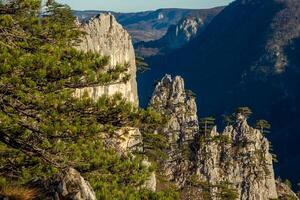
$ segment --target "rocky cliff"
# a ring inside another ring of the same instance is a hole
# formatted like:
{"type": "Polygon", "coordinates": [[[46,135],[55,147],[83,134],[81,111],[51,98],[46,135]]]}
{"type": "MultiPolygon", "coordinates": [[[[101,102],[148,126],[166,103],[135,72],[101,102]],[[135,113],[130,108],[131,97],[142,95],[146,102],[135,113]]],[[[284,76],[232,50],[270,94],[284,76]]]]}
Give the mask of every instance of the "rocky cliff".
{"type": "Polygon", "coordinates": [[[81,24],[80,25],[82,29],[87,34],[82,38],[82,42],[78,46],[79,49],[86,52],[91,51],[110,58],[109,66],[106,67],[107,70],[112,68],[118,65],[122,65],[129,64],[129,68],[127,73],[130,75],[130,80],[126,83],[119,83],[113,84],[106,86],[99,86],[81,89],[76,89],[75,95],[79,97],[86,91],[93,99],[96,99],[104,94],[108,95],[112,95],[116,93],[120,93],[129,101],[133,103],[137,106],[138,104],[137,86],[136,79],[136,70],[135,55],[130,35],[128,33],[116,20],[114,16],[109,13],[98,15],[92,18],[88,21],[81,24]]]}
{"type": "Polygon", "coordinates": [[[37,189],[41,194],[39,199],[54,200],[63,200],[67,199],[74,200],[97,200],[95,193],[89,183],[83,178],[79,172],[72,168],[68,168],[63,170],[59,173],[50,179],[41,181],[34,182],[30,185],[37,189]]]}
{"type": "Polygon", "coordinates": [[[188,16],[179,21],[177,25],[171,25],[168,29],[167,33],[161,38],[157,40],[146,42],[142,42],[135,44],[135,49],[138,56],[147,57],[156,55],[165,54],[171,51],[179,48],[183,46],[199,35],[199,34],[204,28],[206,23],[209,23],[209,21],[206,21],[199,17],[194,17],[188,16]]]}
{"type": "Polygon", "coordinates": [[[177,25],[170,27],[166,35],[165,34],[165,38],[169,43],[169,47],[173,49],[179,48],[181,47],[199,34],[201,30],[204,25],[204,21],[200,18],[194,17],[189,17],[182,19],[177,25]]]}
{"type": "Polygon", "coordinates": [[[247,122],[247,117],[239,113],[236,114],[235,120],[232,125],[227,126],[222,133],[218,133],[216,126],[210,128],[205,123],[205,132],[198,121],[197,114],[197,107],[193,95],[184,89],[184,82],[182,78],[178,76],[173,78],[167,74],[157,85],[153,94],[150,105],[159,112],[168,116],[169,120],[165,127],[158,131],[158,133],[168,135],[170,146],[167,150],[168,158],[162,162],[163,170],[164,175],[182,189],[182,199],[229,199],[252,200],[259,200],[274,199],[278,198],[272,160],[272,156],[269,147],[269,142],[260,131],[249,126],[247,122]]]}
{"type": "Polygon", "coordinates": [[[211,193],[219,192],[217,186],[217,185],[227,183],[232,184],[232,188],[236,189],[238,199],[249,200],[258,200],[273,199],[277,198],[277,194],[272,161],[272,156],[269,151],[269,141],[264,137],[260,131],[248,126],[247,119],[243,116],[239,114],[234,125],[226,127],[223,133],[218,133],[215,126],[208,135],[200,135],[199,146],[196,162],[196,173],[201,181],[208,183],[211,187],[211,193]]]}
{"type": "Polygon", "coordinates": [[[164,160],[162,164],[164,168],[164,173],[167,177],[167,179],[175,182],[179,187],[183,186],[188,176],[189,171],[188,169],[192,166],[189,161],[186,154],[188,150],[189,142],[198,131],[198,126],[197,109],[195,100],[192,96],[188,96],[184,88],[184,80],[180,77],[176,77],[173,79],[170,75],[166,75],[157,85],[153,94],[150,104],[151,107],[165,115],[167,115],[169,120],[167,124],[160,130],[158,132],[167,136],[171,147],[166,150],[169,159],[164,160]]]}
{"type": "Polygon", "coordinates": [[[300,65],[300,0],[235,0],[212,20],[198,36],[184,47],[166,56],[158,56],[144,60],[149,64],[150,70],[140,75],[139,80],[141,105],[145,105],[148,97],[152,93],[143,85],[149,85],[167,73],[180,75],[186,78],[187,84],[192,87],[195,93],[201,94],[202,99],[196,99],[202,115],[208,115],[221,116],[242,105],[247,105],[261,118],[268,120],[272,125],[272,133],[269,139],[273,143],[275,152],[278,156],[279,163],[277,169],[280,177],[290,179],[295,187],[300,178],[300,169],[297,165],[300,161],[300,148],[296,148],[300,141],[299,126],[300,120],[300,65]]]}
{"type": "Polygon", "coordinates": [[[278,199],[287,200],[299,200],[299,197],[292,191],[291,186],[292,185],[288,185],[284,183],[280,180],[276,180],[276,186],[278,194],[278,199]]]}

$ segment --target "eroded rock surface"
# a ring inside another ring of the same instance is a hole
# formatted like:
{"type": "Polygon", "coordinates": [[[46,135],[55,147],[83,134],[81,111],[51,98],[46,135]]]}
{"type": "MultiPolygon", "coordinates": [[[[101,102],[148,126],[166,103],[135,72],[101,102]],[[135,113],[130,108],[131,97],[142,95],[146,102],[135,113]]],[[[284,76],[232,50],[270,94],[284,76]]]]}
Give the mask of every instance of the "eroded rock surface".
{"type": "Polygon", "coordinates": [[[203,131],[199,125],[197,114],[197,107],[193,95],[184,89],[184,82],[182,78],[177,76],[173,78],[167,74],[157,85],[153,94],[150,105],[157,111],[169,116],[169,122],[165,127],[158,131],[158,133],[167,135],[169,140],[170,147],[167,151],[168,159],[163,162],[165,176],[179,187],[183,189],[183,193],[182,199],[196,199],[200,200],[210,198],[216,200],[227,198],[246,200],[258,200],[275,199],[278,197],[276,187],[272,160],[272,156],[270,152],[268,140],[264,137],[260,130],[255,129],[248,125],[246,117],[241,114],[236,114],[236,121],[231,125],[226,127],[222,133],[218,133],[217,126],[208,131],[203,131]],[[188,152],[188,156],[184,153],[188,152]]]}
{"type": "Polygon", "coordinates": [[[249,126],[245,117],[240,115],[234,124],[234,125],[226,127],[223,133],[218,133],[215,127],[208,136],[201,136],[196,163],[197,167],[197,174],[201,181],[207,182],[211,187],[211,193],[219,192],[216,186],[221,184],[225,187],[225,183],[230,183],[227,186],[235,189],[238,195],[238,199],[245,200],[254,200],[277,199],[277,194],[272,160],[272,156],[269,152],[269,141],[264,137],[260,131],[249,126]]]}
{"type": "Polygon", "coordinates": [[[195,38],[204,30],[207,21],[203,20],[199,17],[193,17],[189,16],[182,19],[175,25],[171,25],[168,29],[167,33],[161,38],[157,40],[145,42],[140,42],[135,45],[136,54],[143,57],[147,57],[166,54],[174,50],[182,47],[195,38]]]}
{"type": "Polygon", "coordinates": [[[96,197],[95,193],[89,183],[81,176],[79,172],[72,168],[69,168],[62,171],[58,174],[49,180],[47,181],[43,181],[39,183],[34,183],[35,188],[40,188],[40,190],[39,191],[45,195],[45,199],[50,200],[97,200],[96,197]]]}
{"type": "Polygon", "coordinates": [[[299,200],[299,198],[297,196],[288,185],[278,180],[276,180],[276,186],[278,194],[279,199],[288,200],[299,200]]]}
{"type": "Polygon", "coordinates": [[[128,33],[116,20],[114,16],[109,13],[103,13],[105,14],[100,14],[92,18],[87,22],[83,22],[80,26],[86,34],[77,48],[81,50],[86,52],[90,51],[105,56],[109,56],[110,58],[109,66],[106,66],[106,70],[114,67],[117,65],[122,65],[129,64],[128,73],[130,76],[130,80],[126,83],[121,83],[111,84],[107,86],[100,86],[92,87],[81,89],[76,89],[75,96],[81,97],[84,93],[84,92],[88,92],[89,96],[96,100],[98,98],[103,95],[112,95],[117,93],[121,93],[125,98],[137,106],[138,104],[138,99],[136,77],[136,70],[135,55],[130,35],[128,33]]]}
{"type": "Polygon", "coordinates": [[[164,38],[168,44],[169,48],[174,49],[180,48],[181,47],[190,41],[198,35],[204,26],[204,22],[201,18],[197,17],[189,17],[182,19],[178,24],[170,27],[167,33],[164,37],[164,38]]]}
{"type": "Polygon", "coordinates": [[[171,147],[167,149],[168,159],[164,160],[163,164],[164,168],[164,173],[168,178],[170,180],[175,182],[179,187],[183,186],[190,172],[188,168],[192,166],[185,153],[189,145],[189,140],[193,138],[198,131],[198,126],[197,109],[194,97],[187,95],[184,86],[184,82],[182,78],[178,76],[173,79],[170,75],[166,75],[156,87],[149,105],[159,112],[168,116],[169,120],[168,124],[160,130],[158,132],[167,136],[171,147]]]}

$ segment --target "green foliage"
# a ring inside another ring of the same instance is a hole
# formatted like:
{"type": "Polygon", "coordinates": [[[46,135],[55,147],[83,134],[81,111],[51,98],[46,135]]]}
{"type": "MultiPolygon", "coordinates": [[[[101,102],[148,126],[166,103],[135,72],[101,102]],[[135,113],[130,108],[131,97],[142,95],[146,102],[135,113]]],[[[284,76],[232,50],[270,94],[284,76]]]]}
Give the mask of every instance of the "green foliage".
{"type": "Polygon", "coordinates": [[[235,118],[234,115],[222,115],[222,120],[224,125],[227,126],[231,125],[235,122],[235,118]]]}
{"type": "Polygon", "coordinates": [[[297,200],[297,198],[296,197],[292,195],[286,195],[288,194],[284,195],[278,198],[280,199],[277,200],[297,200]]]}
{"type": "Polygon", "coordinates": [[[226,135],[218,135],[216,136],[200,136],[199,141],[201,145],[205,144],[209,142],[213,142],[224,145],[229,144],[233,143],[232,142],[230,137],[226,135]]]}
{"type": "Polygon", "coordinates": [[[290,188],[292,188],[292,184],[287,178],[283,183],[290,188]]]}
{"type": "Polygon", "coordinates": [[[238,194],[236,189],[233,189],[233,184],[232,184],[228,182],[224,181],[214,186],[214,187],[218,188],[219,192],[217,193],[217,197],[218,197],[223,200],[234,200],[238,199],[238,194]]]}
{"type": "Polygon", "coordinates": [[[271,126],[269,122],[265,120],[260,120],[256,121],[256,122],[254,126],[255,128],[260,130],[263,134],[270,133],[271,126]]]}
{"type": "Polygon", "coordinates": [[[201,197],[206,200],[218,199],[227,200],[234,200],[238,199],[238,195],[237,191],[231,183],[224,181],[220,182],[216,184],[209,184],[211,183],[205,181],[201,181],[197,176],[192,176],[187,182],[187,184],[191,187],[197,188],[199,191],[199,188],[201,192],[200,193],[201,197]]]}
{"type": "Polygon", "coordinates": [[[159,134],[156,130],[160,127],[167,123],[167,119],[166,116],[164,116],[156,112],[150,107],[145,110],[140,110],[139,115],[140,122],[138,126],[140,127],[141,133],[143,137],[143,143],[141,143],[142,147],[142,152],[135,152],[137,153],[141,153],[145,155],[152,161],[156,161],[162,158],[166,157],[165,151],[164,150],[169,147],[168,141],[166,136],[162,134],[159,134]]]}
{"type": "Polygon", "coordinates": [[[143,57],[136,56],[136,61],[137,71],[141,73],[145,72],[146,71],[150,70],[149,66],[145,61],[143,57]]]}
{"type": "Polygon", "coordinates": [[[194,98],[195,99],[196,98],[196,94],[191,90],[187,90],[186,93],[187,97],[190,98],[194,98]]]}
{"type": "Polygon", "coordinates": [[[205,118],[201,118],[199,121],[199,130],[200,134],[205,135],[211,134],[209,133],[213,130],[212,129],[215,125],[215,118],[211,117],[207,117],[205,118]]]}
{"type": "Polygon", "coordinates": [[[249,118],[252,114],[252,112],[250,108],[248,107],[239,107],[238,109],[237,107],[235,114],[241,114],[247,118],[249,118]]]}
{"type": "Polygon", "coordinates": [[[129,78],[127,72],[128,64],[104,70],[110,59],[97,54],[80,52],[74,48],[84,33],[78,30],[70,8],[50,1],[48,3],[48,10],[43,17],[39,17],[40,0],[13,0],[6,4],[0,3],[0,129],[0,185],[20,185],[25,184],[35,179],[46,179],[58,172],[62,168],[71,166],[78,170],[91,184],[95,190],[99,199],[171,199],[173,194],[168,191],[158,193],[154,193],[144,190],[142,186],[152,170],[142,164],[143,155],[120,155],[108,147],[104,146],[104,140],[116,138],[115,131],[123,127],[136,127],[145,130],[144,135],[145,140],[144,147],[145,154],[149,155],[148,149],[153,143],[155,148],[163,146],[164,138],[159,137],[153,132],[158,124],[165,123],[164,118],[150,109],[146,110],[139,110],[129,103],[119,95],[111,97],[103,96],[95,102],[86,94],[79,99],[73,96],[75,89],[80,88],[105,85],[121,81],[126,82],[129,78]]]}

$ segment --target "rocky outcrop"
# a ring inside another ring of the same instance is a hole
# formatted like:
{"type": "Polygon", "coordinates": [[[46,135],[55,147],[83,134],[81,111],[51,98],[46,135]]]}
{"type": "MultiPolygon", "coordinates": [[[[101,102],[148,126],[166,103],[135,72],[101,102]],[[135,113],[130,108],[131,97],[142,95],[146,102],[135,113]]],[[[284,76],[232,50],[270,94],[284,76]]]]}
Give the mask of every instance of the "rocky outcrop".
{"type": "MultiPolygon", "coordinates": [[[[153,171],[145,182],[143,186],[145,188],[151,191],[155,192],[157,187],[157,180],[155,171],[153,171]]],[[[142,161],[142,165],[148,168],[150,168],[152,164],[151,165],[151,161],[150,163],[147,158],[142,161]]]]}
{"type": "Polygon", "coordinates": [[[204,26],[204,23],[202,19],[197,17],[188,17],[183,19],[176,25],[172,26],[169,28],[167,33],[163,38],[168,44],[169,48],[174,49],[180,48],[198,35],[204,26]]]}
{"type": "Polygon", "coordinates": [[[200,135],[199,148],[196,162],[197,168],[196,174],[198,175],[200,180],[211,186],[210,191],[213,194],[217,196],[220,191],[216,186],[221,184],[228,183],[236,190],[238,199],[245,200],[258,200],[273,199],[277,198],[277,194],[272,161],[272,156],[269,152],[269,141],[264,137],[260,131],[249,126],[245,117],[241,115],[239,115],[234,125],[226,127],[223,133],[221,134],[217,132],[216,127],[207,135],[200,135]]]}
{"type": "Polygon", "coordinates": [[[169,121],[158,133],[167,135],[169,140],[170,148],[166,151],[168,158],[161,163],[164,168],[163,174],[170,180],[174,182],[178,187],[182,188],[183,194],[182,199],[190,199],[192,195],[194,199],[212,199],[217,200],[231,197],[232,199],[249,200],[258,200],[275,199],[278,197],[276,187],[271,153],[269,151],[269,142],[263,135],[260,130],[255,129],[248,125],[246,117],[238,112],[236,115],[236,121],[231,125],[226,127],[222,133],[218,133],[217,127],[212,127],[204,121],[198,121],[197,114],[197,107],[193,95],[189,92],[185,91],[183,78],[177,76],[173,79],[170,75],[166,75],[157,85],[153,94],[150,105],[159,112],[169,117],[169,121]]]}
{"type": "MultiPolygon", "coordinates": [[[[295,185],[300,179],[300,169],[296,163],[300,163],[300,148],[295,148],[300,142],[299,126],[300,122],[300,55],[300,0],[235,0],[228,6],[207,25],[201,34],[186,46],[165,56],[146,59],[150,65],[151,70],[139,76],[139,85],[149,85],[166,73],[176,73],[188,78],[189,84],[194,92],[203,96],[198,102],[201,103],[201,115],[209,115],[220,116],[242,105],[246,105],[252,108],[256,115],[269,120],[272,125],[272,134],[271,141],[278,159],[278,175],[289,178],[295,185]]],[[[144,88],[140,93],[140,100],[143,105],[151,93],[144,88]]]]}
{"type": "Polygon", "coordinates": [[[199,35],[199,33],[203,30],[205,26],[205,22],[202,18],[198,17],[192,17],[188,16],[190,17],[186,17],[179,21],[177,25],[171,25],[168,29],[167,33],[161,38],[157,40],[146,42],[142,42],[135,44],[135,48],[136,52],[139,56],[148,57],[156,55],[165,54],[170,52],[175,49],[177,49],[183,46],[199,35]]]}
{"type": "Polygon", "coordinates": [[[136,151],[140,149],[140,145],[142,142],[142,137],[141,133],[139,129],[134,127],[122,127],[122,128],[115,131],[115,136],[113,137],[108,137],[108,138],[104,140],[105,147],[108,148],[114,148],[119,155],[130,153],[134,151],[136,151]]]}
{"type": "Polygon", "coordinates": [[[76,47],[81,50],[86,52],[90,51],[105,56],[109,56],[110,60],[109,64],[106,68],[106,70],[110,69],[118,65],[122,65],[129,64],[129,68],[127,73],[130,75],[130,80],[126,83],[121,83],[111,84],[107,86],[100,86],[92,87],[81,89],[77,89],[74,95],[80,97],[86,92],[95,100],[103,95],[112,95],[116,93],[121,93],[126,99],[132,103],[137,106],[138,104],[138,100],[136,78],[136,70],[135,55],[130,35],[128,33],[116,20],[114,16],[109,13],[98,15],[92,18],[88,21],[80,24],[81,29],[87,34],[82,38],[82,42],[76,47]]]}
{"type": "Polygon", "coordinates": [[[164,160],[162,165],[164,166],[164,173],[170,181],[174,181],[180,188],[185,182],[189,172],[188,168],[191,166],[187,157],[186,152],[189,145],[189,141],[194,137],[194,134],[198,132],[198,126],[197,109],[194,97],[188,95],[184,88],[184,82],[182,78],[178,76],[173,79],[170,75],[166,75],[157,85],[150,103],[150,106],[163,114],[168,116],[169,122],[160,130],[158,132],[167,136],[170,144],[170,148],[166,150],[169,159],[164,160]]]}
{"type": "Polygon", "coordinates": [[[150,106],[164,114],[169,115],[170,119],[165,129],[169,138],[175,142],[181,143],[193,137],[198,130],[198,126],[197,107],[195,102],[195,98],[189,92],[185,90],[184,81],[179,75],[174,78],[167,74],[157,85],[154,91],[152,98],[150,102],[150,106]]]}
{"type": "MultiPolygon", "coordinates": [[[[79,25],[86,34],[82,39],[82,41],[77,48],[85,52],[93,52],[105,56],[110,56],[109,65],[105,67],[105,70],[109,70],[118,65],[122,65],[129,64],[128,74],[130,75],[130,80],[125,83],[120,82],[115,84],[111,84],[106,86],[99,86],[80,89],[76,89],[75,96],[79,98],[87,92],[92,99],[96,100],[103,95],[112,95],[117,93],[121,93],[123,97],[132,103],[137,107],[139,103],[138,99],[136,77],[136,68],[135,55],[130,35],[128,33],[116,20],[114,16],[109,13],[102,13],[79,25]]],[[[113,149],[120,155],[124,155],[133,154],[133,151],[139,151],[142,141],[142,135],[139,129],[135,127],[122,127],[115,131],[115,137],[109,137],[104,140],[104,145],[106,148],[113,149]]],[[[152,173],[148,180],[145,184],[144,187],[155,192],[156,186],[156,178],[155,173],[152,173]]],[[[152,164],[145,159],[142,164],[149,168],[152,164]]]]}
{"type": "Polygon", "coordinates": [[[278,198],[284,200],[299,200],[298,196],[293,192],[289,185],[288,185],[284,183],[279,180],[276,181],[276,186],[278,194],[278,198]]]}
{"type": "Polygon", "coordinates": [[[64,200],[68,199],[73,200],[96,200],[96,196],[95,193],[89,183],[81,176],[79,172],[72,168],[69,168],[64,170],[58,174],[54,177],[47,181],[38,182],[33,184],[34,188],[39,188],[39,192],[43,194],[44,198],[42,199],[53,200],[64,200]]]}

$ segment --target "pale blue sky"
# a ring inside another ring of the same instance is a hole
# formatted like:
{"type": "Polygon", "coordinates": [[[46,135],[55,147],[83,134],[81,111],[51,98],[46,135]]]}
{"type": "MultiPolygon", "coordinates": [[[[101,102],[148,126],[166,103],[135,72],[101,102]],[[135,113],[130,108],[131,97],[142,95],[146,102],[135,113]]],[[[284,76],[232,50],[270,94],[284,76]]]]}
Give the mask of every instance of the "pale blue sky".
{"type": "Polygon", "coordinates": [[[229,4],[233,0],[57,0],[58,2],[70,5],[72,9],[79,10],[105,10],[123,12],[132,12],[150,10],[154,10],[160,8],[192,8],[196,9],[203,8],[208,8],[225,5],[229,4]]]}

